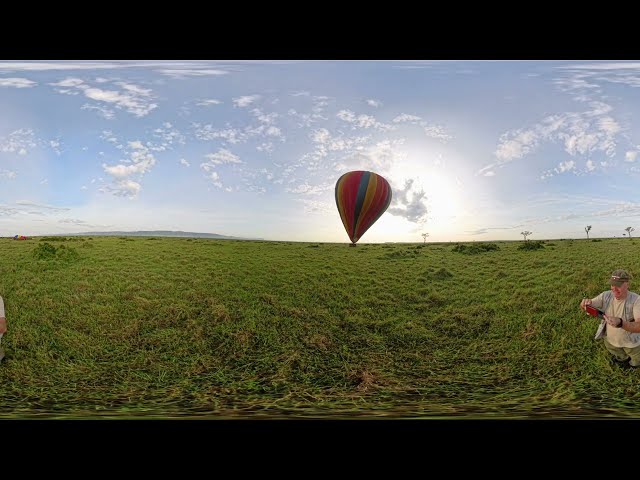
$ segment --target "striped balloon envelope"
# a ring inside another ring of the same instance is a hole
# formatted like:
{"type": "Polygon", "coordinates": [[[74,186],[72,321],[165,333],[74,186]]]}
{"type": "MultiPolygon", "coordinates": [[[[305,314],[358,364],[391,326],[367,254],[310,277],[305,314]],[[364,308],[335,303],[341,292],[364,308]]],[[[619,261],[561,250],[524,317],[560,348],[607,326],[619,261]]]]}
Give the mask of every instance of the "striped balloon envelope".
{"type": "Polygon", "coordinates": [[[335,197],[337,208],[346,231],[354,246],[366,231],[376,222],[389,206],[392,196],[392,190],[387,180],[374,172],[364,171],[350,171],[341,176],[336,183],[335,190],[335,197]]]}

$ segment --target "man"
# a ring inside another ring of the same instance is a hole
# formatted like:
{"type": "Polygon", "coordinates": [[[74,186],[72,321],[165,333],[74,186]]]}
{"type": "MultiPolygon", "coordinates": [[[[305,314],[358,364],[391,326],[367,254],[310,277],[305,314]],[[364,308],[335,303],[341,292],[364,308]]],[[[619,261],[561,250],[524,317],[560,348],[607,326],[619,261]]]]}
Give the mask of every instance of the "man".
{"type": "Polygon", "coordinates": [[[629,365],[633,367],[640,367],[640,295],[628,290],[631,277],[623,268],[613,271],[609,280],[611,286],[610,291],[606,291],[591,299],[583,299],[580,304],[581,310],[586,311],[586,306],[590,305],[604,312],[604,317],[606,329],[602,338],[606,349],[613,355],[613,359],[621,364],[626,363],[629,359],[629,365]]]}
{"type": "MultiPolygon", "coordinates": [[[[5,316],[4,305],[2,297],[0,295],[0,341],[1,341],[3,334],[7,332],[6,320],[5,316]]],[[[5,357],[5,353],[3,348],[0,345],[0,362],[5,357]]]]}

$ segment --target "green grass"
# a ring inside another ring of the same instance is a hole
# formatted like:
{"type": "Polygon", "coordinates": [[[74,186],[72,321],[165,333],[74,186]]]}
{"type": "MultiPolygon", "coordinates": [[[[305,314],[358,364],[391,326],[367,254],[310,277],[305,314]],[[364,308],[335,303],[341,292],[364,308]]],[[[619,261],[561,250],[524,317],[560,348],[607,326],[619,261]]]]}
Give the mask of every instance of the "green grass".
{"type": "Polygon", "coordinates": [[[497,242],[497,249],[454,249],[455,244],[362,244],[352,249],[346,244],[300,243],[163,238],[74,237],[22,241],[0,238],[0,293],[4,298],[9,330],[1,342],[8,356],[0,365],[0,418],[116,418],[343,417],[366,416],[406,418],[640,417],[640,372],[612,366],[603,345],[592,339],[598,322],[578,310],[582,295],[593,296],[608,288],[607,277],[615,268],[626,268],[639,279],[630,286],[640,286],[640,244],[630,239],[544,241],[544,248],[528,251],[517,248],[524,242],[497,242]]]}

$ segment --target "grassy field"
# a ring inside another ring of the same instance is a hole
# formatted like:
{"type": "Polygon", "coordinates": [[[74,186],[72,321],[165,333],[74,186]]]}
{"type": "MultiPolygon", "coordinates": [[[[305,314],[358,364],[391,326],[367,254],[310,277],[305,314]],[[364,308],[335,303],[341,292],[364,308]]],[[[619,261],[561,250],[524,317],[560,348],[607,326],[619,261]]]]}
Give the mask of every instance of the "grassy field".
{"type": "Polygon", "coordinates": [[[0,365],[0,418],[342,418],[365,417],[406,418],[495,418],[640,417],[640,372],[612,365],[603,344],[592,339],[598,322],[577,308],[583,295],[593,296],[608,288],[607,277],[615,268],[626,268],[637,277],[630,290],[640,291],[640,242],[629,239],[547,241],[541,250],[525,251],[517,249],[525,242],[497,242],[498,249],[471,255],[453,251],[455,244],[362,244],[352,249],[346,244],[298,243],[167,238],[76,237],[19,241],[0,237],[0,293],[4,298],[9,330],[1,342],[8,356],[0,365]]]}

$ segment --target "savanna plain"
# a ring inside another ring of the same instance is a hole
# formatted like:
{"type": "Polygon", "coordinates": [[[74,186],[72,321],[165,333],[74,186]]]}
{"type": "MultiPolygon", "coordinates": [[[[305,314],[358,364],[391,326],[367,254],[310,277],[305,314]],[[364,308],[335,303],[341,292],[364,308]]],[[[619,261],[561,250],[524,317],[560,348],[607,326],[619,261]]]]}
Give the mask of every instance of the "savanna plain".
{"type": "Polygon", "coordinates": [[[37,237],[22,241],[0,238],[0,294],[4,299],[9,332],[1,339],[7,357],[0,363],[0,418],[189,418],[193,419],[370,418],[422,419],[439,418],[640,418],[640,371],[613,366],[603,345],[593,337],[599,321],[579,310],[580,299],[608,289],[608,274],[618,267],[632,272],[631,291],[640,289],[640,241],[630,238],[460,243],[441,243],[337,244],[143,237],[86,237],[37,237]]]}

